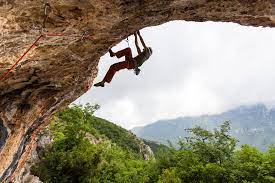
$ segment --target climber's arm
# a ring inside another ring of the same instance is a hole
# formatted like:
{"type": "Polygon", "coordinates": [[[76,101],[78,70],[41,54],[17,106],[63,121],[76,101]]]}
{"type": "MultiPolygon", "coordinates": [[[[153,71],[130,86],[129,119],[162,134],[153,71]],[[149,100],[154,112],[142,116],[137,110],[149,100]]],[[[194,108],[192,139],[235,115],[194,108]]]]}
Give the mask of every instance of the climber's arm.
{"type": "Polygon", "coordinates": [[[138,44],[138,40],[136,32],[134,35],[135,37],[135,43],[137,50],[138,54],[142,53],[141,52],[141,50],[138,44]]]}
{"type": "Polygon", "coordinates": [[[148,48],[147,47],[140,33],[140,31],[137,31],[137,33],[144,48],[148,48]]]}

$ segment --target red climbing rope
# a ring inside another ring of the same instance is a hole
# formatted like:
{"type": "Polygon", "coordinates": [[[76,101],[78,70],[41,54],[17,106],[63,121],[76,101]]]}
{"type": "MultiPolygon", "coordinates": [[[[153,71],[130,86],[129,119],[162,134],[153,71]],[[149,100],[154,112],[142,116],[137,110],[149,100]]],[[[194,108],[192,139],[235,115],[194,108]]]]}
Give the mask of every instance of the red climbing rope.
{"type": "Polygon", "coordinates": [[[92,38],[92,36],[90,35],[84,35],[86,34],[80,35],[64,33],[48,33],[43,35],[43,34],[38,37],[35,41],[28,49],[11,67],[11,68],[8,69],[7,72],[6,72],[0,77],[0,81],[4,80],[11,71],[17,66],[19,62],[23,60],[23,59],[31,50],[31,49],[35,47],[38,42],[39,42],[41,38],[45,36],[48,37],[75,37],[84,39],[85,38],[92,38]]]}
{"type": "Polygon", "coordinates": [[[6,72],[0,77],[0,81],[2,81],[13,69],[17,66],[20,61],[22,61],[22,60],[28,53],[32,48],[34,48],[39,41],[43,36],[44,35],[40,35],[35,41],[22,56],[13,64],[11,68],[6,71],[8,72],[6,72]]]}

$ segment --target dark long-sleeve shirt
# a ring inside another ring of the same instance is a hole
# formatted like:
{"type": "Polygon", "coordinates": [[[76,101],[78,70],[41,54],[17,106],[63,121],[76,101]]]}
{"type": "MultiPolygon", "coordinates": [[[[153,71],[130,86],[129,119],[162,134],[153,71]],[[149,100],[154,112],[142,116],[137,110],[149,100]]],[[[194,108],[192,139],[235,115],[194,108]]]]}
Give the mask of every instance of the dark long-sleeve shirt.
{"type": "Polygon", "coordinates": [[[144,62],[148,60],[151,55],[150,49],[148,48],[146,48],[138,55],[133,59],[137,62],[138,67],[140,67],[144,62]]]}

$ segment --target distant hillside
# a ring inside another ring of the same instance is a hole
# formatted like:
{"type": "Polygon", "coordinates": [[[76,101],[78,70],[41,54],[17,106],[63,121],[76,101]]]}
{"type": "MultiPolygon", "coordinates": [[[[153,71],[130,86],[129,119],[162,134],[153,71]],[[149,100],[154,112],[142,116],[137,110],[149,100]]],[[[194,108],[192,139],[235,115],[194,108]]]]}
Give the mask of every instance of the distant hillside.
{"type": "Polygon", "coordinates": [[[151,155],[151,150],[146,143],[142,140],[136,137],[137,136],[130,131],[129,131],[115,124],[104,119],[98,118],[99,117],[94,117],[92,124],[91,122],[91,127],[96,129],[100,134],[105,136],[106,137],[114,143],[126,150],[130,150],[138,154],[142,154],[145,159],[147,159],[144,157],[151,155]]]}
{"type": "Polygon", "coordinates": [[[143,156],[149,155],[151,150],[152,150],[154,154],[160,146],[165,146],[158,142],[142,139],[137,138],[136,135],[129,131],[113,123],[101,118],[95,117],[91,125],[94,128],[102,135],[106,137],[114,143],[125,149],[130,150],[136,153],[142,153],[143,156]],[[152,149],[149,149],[145,146],[148,146],[152,149]]]}
{"type": "Polygon", "coordinates": [[[265,105],[259,104],[258,105],[246,106],[242,106],[217,115],[204,115],[196,117],[180,117],[175,119],[158,121],[146,126],[142,127],[137,127],[131,130],[137,135],[142,138],[167,144],[167,140],[171,141],[174,145],[179,140],[177,139],[187,136],[185,129],[193,127],[196,125],[209,129],[213,129],[219,126],[222,122],[227,121],[231,121],[231,134],[240,140],[240,144],[250,144],[259,148],[265,150],[269,144],[275,143],[275,109],[267,109],[265,105]]]}

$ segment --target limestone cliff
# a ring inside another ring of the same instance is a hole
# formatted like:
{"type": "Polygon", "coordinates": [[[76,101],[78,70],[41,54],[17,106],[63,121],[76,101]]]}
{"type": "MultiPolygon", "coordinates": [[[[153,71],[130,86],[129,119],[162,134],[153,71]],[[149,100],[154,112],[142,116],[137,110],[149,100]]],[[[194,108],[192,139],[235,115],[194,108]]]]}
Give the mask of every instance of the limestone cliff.
{"type": "Polygon", "coordinates": [[[35,141],[36,134],[46,125],[53,114],[86,92],[91,85],[97,73],[97,67],[100,57],[106,53],[108,49],[118,43],[132,33],[145,27],[158,25],[172,20],[201,21],[215,21],[234,22],[244,25],[273,27],[275,23],[275,5],[273,0],[228,0],[224,1],[218,0],[23,0],[0,0],[0,31],[1,35],[0,48],[0,75],[4,74],[42,33],[44,35],[24,59],[13,69],[11,73],[0,81],[0,181],[11,179],[22,166],[35,141]],[[43,25],[47,29],[42,29],[43,25]]]}

